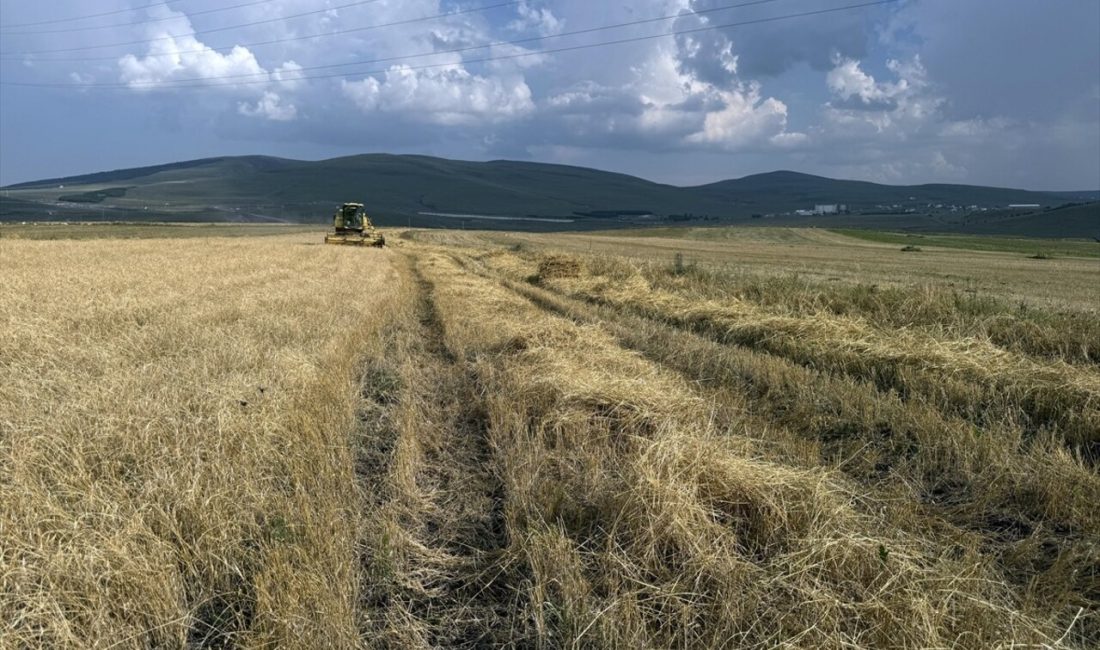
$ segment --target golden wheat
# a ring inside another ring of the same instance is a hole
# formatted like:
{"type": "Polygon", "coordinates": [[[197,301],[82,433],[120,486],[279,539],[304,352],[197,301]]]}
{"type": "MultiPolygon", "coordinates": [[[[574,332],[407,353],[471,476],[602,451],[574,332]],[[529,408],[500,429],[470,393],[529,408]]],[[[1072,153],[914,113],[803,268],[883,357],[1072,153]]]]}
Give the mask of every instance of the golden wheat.
{"type": "MultiPolygon", "coordinates": [[[[727,346],[666,324],[664,320],[649,320],[630,315],[634,304],[624,300],[618,309],[576,302],[523,281],[505,283],[542,306],[577,320],[602,323],[624,344],[719,391],[712,392],[721,412],[749,411],[758,415],[760,450],[785,463],[831,465],[865,484],[872,502],[892,504],[879,509],[894,529],[925,533],[967,547],[995,562],[1006,581],[1018,584],[1022,601],[1032,603],[1088,638],[1096,634],[1097,617],[1078,614],[1093,610],[1091,567],[1096,566],[1100,551],[1094,541],[1100,527],[1093,504],[1100,495],[1100,480],[1093,469],[1065,451],[1054,435],[1027,436],[1012,419],[988,422],[981,428],[936,408],[934,403],[886,392],[850,376],[818,372],[809,364],[802,366],[780,356],[754,351],[751,347],[727,346]]],[[[542,284],[561,287],[577,283],[598,284],[603,291],[638,283],[633,267],[589,257],[577,278],[552,277],[542,284]],[[588,277],[589,270],[599,272],[602,280],[588,277]]],[[[540,256],[524,259],[492,249],[461,260],[467,267],[518,279],[539,277],[540,256]]],[[[735,429],[752,436],[747,425],[735,429]]]]}
{"type": "MultiPolygon", "coordinates": [[[[676,647],[800,647],[895,648],[1092,647],[1100,638],[1095,579],[1100,560],[1100,479],[1090,452],[1100,393],[1091,332],[1064,295],[1065,314],[1051,319],[986,298],[961,304],[931,268],[884,276],[887,292],[789,278],[792,266],[822,263],[835,249],[780,262],[775,243],[697,242],[715,260],[732,249],[777,266],[756,276],[574,254],[585,245],[612,251],[676,251],[677,242],[601,237],[407,233],[385,251],[319,246],[315,236],[0,243],[0,647],[676,647]],[[560,243],[574,255],[539,252],[560,243]]],[[[828,272],[863,278],[861,269],[832,260],[828,272]]],[[[1020,283],[1028,301],[1050,278],[1020,283]]],[[[823,234],[807,234],[819,246],[838,245],[823,234]]],[[[1009,261],[990,255],[986,272],[1009,261]]]]}
{"type": "MultiPolygon", "coordinates": [[[[543,284],[566,294],[605,303],[709,333],[721,340],[759,348],[813,367],[825,367],[869,380],[904,393],[918,393],[984,423],[997,414],[1025,413],[1030,429],[1058,428],[1072,444],[1092,455],[1100,450],[1100,374],[1060,361],[1038,360],[1006,350],[978,337],[956,338],[937,337],[920,330],[893,327],[882,329],[860,318],[821,313],[788,315],[733,297],[722,300],[696,298],[653,287],[648,280],[632,268],[619,266],[609,275],[598,272],[541,278],[543,284]]],[[[514,269],[516,264],[500,254],[485,259],[501,270],[514,269]]]]}
{"type": "Polygon", "coordinates": [[[939,645],[985,647],[999,640],[1043,641],[1045,626],[1017,610],[1011,594],[975,555],[950,560],[936,541],[899,535],[876,525],[874,513],[853,507],[862,497],[834,473],[787,468],[753,457],[751,441],[716,432],[701,398],[680,378],[620,348],[606,332],[549,316],[494,282],[463,273],[459,264],[435,255],[426,269],[433,281],[449,348],[473,365],[488,397],[489,433],[506,488],[505,514],[513,550],[535,575],[526,600],[542,639],[591,640],[596,646],[768,646],[776,644],[928,647],[939,645]]]}
{"type": "Polygon", "coordinates": [[[164,647],[224,643],[247,647],[350,647],[356,645],[358,499],[348,436],[353,424],[358,361],[377,347],[377,333],[385,327],[396,297],[388,289],[394,274],[387,253],[302,246],[303,240],[282,238],[257,241],[209,239],[90,242],[0,242],[0,591],[0,637],[5,647],[164,647]]]}

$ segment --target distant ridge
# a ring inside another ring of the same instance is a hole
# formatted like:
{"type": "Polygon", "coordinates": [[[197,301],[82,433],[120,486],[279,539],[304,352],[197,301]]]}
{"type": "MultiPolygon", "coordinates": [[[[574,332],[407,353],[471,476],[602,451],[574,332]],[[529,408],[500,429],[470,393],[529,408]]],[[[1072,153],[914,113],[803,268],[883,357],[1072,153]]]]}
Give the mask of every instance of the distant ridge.
{"type": "MultiPolygon", "coordinates": [[[[326,221],[335,203],[361,200],[381,222],[447,226],[491,227],[546,228],[551,223],[563,223],[572,228],[607,227],[641,222],[802,223],[897,229],[971,231],[979,221],[960,219],[960,209],[975,205],[986,208],[985,217],[1012,204],[1037,204],[1047,209],[1096,197],[1097,193],[1062,193],[952,184],[897,186],[854,180],[838,180],[784,169],[690,187],[669,186],[625,174],[567,165],[505,160],[481,162],[454,160],[418,155],[362,154],[317,161],[304,161],[265,156],[218,157],[25,182],[1,188],[0,220],[55,218],[190,220],[326,221]],[[811,209],[817,204],[845,204],[853,214],[808,220],[794,211],[811,209]],[[509,223],[508,217],[526,217],[526,223],[509,223]]],[[[1100,236],[1100,227],[1090,223],[1093,206],[1071,219],[1058,220],[1058,210],[1039,211],[1036,215],[1006,214],[1003,221],[1017,234],[1073,237],[1100,236]]],[[[983,218],[980,230],[997,232],[997,219],[983,218]]]]}
{"type": "Polygon", "coordinates": [[[226,161],[235,160],[246,163],[253,162],[258,164],[268,161],[272,163],[291,163],[295,161],[273,157],[259,156],[241,156],[237,157],[217,157],[162,164],[152,166],[114,170],[74,176],[45,179],[9,185],[0,189],[9,190],[54,186],[60,184],[71,185],[115,182],[148,176],[162,172],[212,165],[226,161]]]}

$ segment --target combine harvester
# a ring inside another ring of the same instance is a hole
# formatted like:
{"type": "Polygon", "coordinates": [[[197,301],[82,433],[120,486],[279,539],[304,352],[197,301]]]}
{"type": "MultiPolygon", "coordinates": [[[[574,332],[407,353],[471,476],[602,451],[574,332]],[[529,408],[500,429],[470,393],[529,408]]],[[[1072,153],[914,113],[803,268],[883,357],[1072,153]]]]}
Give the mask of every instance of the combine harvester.
{"type": "Polygon", "coordinates": [[[363,204],[355,203],[345,203],[337,209],[334,218],[334,230],[325,237],[325,244],[385,247],[385,237],[375,229],[370,219],[365,213],[363,204]]]}

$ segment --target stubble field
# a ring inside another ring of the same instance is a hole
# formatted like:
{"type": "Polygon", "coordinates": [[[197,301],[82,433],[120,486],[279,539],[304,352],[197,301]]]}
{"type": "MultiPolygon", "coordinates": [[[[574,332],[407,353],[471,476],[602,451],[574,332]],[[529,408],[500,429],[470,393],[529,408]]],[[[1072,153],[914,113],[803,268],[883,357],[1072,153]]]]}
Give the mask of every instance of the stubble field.
{"type": "Polygon", "coordinates": [[[1086,648],[1100,643],[1100,309],[1095,294],[1100,262],[1086,258],[1029,259],[1018,253],[933,249],[915,252],[820,231],[745,230],[707,233],[532,235],[423,231],[389,235],[394,247],[380,251],[318,246],[319,234],[264,237],[0,242],[0,647],[598,647],[1086,648]]]}

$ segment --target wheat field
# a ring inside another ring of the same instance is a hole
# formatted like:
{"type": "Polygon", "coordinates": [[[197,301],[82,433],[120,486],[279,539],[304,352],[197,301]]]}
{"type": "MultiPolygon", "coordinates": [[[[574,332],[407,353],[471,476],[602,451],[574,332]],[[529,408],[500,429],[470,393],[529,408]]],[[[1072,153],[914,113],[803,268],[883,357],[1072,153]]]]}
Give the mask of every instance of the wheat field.
{"type": "Polygon", "coordinates": [[[881,246],[852,254],[842,236],[796,232],[810,244],[773,240],[672,244],[611,235],[519,235],[410,231],[381,251],[318,246],[319,236],[55,241],[0,241],[0,648],[486,648],[1089,648],[1100,644],[1100,330],[1095,302],[1052,285],[1086,286],[1100,277],[1095,261],[1064,260],[1044,268],[1010,255],[944,253],[948,266],[904,255],[872,273],[859,255],[890,257],[881,246]]]}
{"type": "Polygon", "coordinates": [[[392,291],[394,271],[385,254],[314,246],[278,239],[251,241],[206,238],[185,240],[0,242],[0,619],[4,647],[57,647],[350,646],[356,644],[358,496],[350,438],[358,402],[358,368],[364,355],[376,354],[401,297],[392,291]]]}

